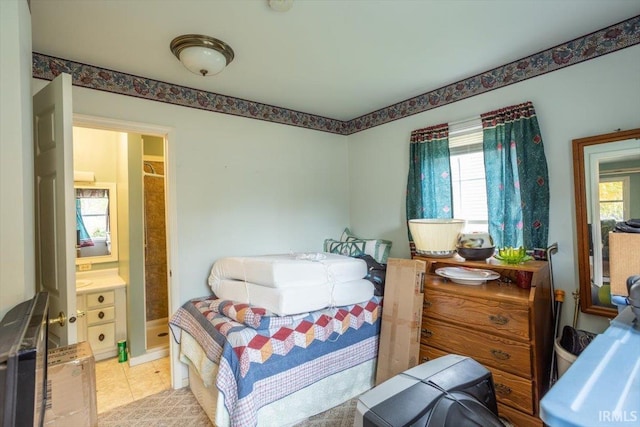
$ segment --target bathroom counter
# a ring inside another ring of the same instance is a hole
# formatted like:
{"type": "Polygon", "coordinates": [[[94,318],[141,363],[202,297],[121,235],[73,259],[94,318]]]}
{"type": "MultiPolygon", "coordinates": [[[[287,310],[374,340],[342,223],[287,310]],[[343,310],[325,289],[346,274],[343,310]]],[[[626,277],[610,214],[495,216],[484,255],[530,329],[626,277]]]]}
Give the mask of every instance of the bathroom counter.
{"type": "Polygon", "coordinates": [[[76,272],[76,293],[81,294],[98,291],[118,288],[126,286],[126,282],[118,275],[118,269],[106,269],[102,270],[98,270],[86,272],[76,272]]]}

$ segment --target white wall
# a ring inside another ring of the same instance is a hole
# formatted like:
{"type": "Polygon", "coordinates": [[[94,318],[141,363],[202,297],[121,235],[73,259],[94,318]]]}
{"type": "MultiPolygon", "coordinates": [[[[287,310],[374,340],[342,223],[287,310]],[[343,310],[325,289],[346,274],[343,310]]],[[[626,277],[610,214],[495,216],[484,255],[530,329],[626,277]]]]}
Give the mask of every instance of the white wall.
{"type": "Polygon", "coordinates": [[[34,252],[32,108],[31,87],[31,19],[26,0],[0,0],[0,50],[2,57],[0,64],[0,256],[0,319],[12,307],[18,303],[32,297],[35,291],[34,252]]]}
{"type": "Polygon", "coordinates": [[[93,129],[73,126],[73,159],[74,171],[90,171],[95,173],[95,181],[100,182],[111,182],[115,183],[117,178],[117,152],[116,148],[122,136],[121,132],[116,132],[97,129],[93,129]]]}
{"type": "MultiPolygon", "coordinates": [[[[211,265],[218,258],[223,256],[310,251],[321,251],[324,238],[338,237],[349,220],[347,153],[347,137],[332,134],[144,100],[87,89],[73,87],[74,113],[172,128],[169,139],[167,180],[170,192],[175,184],[176,212],[176,233],[168,237],[174,242],[176,250],[171,263],[181,302],[210,292],[206,282],[211,265]]],[[[48,82],[33,80],[34,92],[48,82]]]]}
{"type": "MultiPolygon", "coordinates": [[[[565,290],[566,296],[563,308],[563,324],[572,324],[574,304],[571,294],[578,286],[576,255],[575,215],[571,140],[578,138],[640,127],[640,45],[617,52],[513,85],[349,136],[350,208],[350,223],[355,234],[366,236],[379,236],[393,241],[391,257],[409,257],[409,252],[405,221],[405,192],[408,169],[409,139],[411,130],[441,123],[457,121],[499,108],[531,100],[534,104],[542,134],[549,169],[550,191],[550,220],[549,243],[558,242],[559,250],[552,260],[556,288],[565,290]]],[[[609,326],[606,319],[581,313],[578,327],[598,332],[609,326]]]]}

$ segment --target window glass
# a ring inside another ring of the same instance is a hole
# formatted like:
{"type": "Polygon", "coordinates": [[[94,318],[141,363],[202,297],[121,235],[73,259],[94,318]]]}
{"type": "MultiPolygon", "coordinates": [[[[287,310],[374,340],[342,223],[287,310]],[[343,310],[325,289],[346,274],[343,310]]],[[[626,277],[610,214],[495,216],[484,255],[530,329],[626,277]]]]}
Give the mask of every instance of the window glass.
{"type": "Polygon", "coordinates": [[[602,179],[599,184],[600,216],[601,220],[608,219],[614,219],[617,221],[623,221],[625,218],[625,202],[624,198],[625,188],[625,179],[610,179],[602,179]]]}
{"type": "Polygon", "coordinates": [[[449,140],[453,203],[453,218],[465,219],[467,223],[465,232],[481,231],[488,232],[488,213],[482,137],[483,137],[480,119],[464,123],[458,127],[452,125],[449,140]]]}
{"type": "Polygon", "coordinates": [[[82,219],[89,235],[92,239],[103,240],[105,239],[109,230],[108,227],[108,205],[109,201],[108,197],[93,197],[89,198],[81,198],[80,201],[81,205],[82,219]]]}

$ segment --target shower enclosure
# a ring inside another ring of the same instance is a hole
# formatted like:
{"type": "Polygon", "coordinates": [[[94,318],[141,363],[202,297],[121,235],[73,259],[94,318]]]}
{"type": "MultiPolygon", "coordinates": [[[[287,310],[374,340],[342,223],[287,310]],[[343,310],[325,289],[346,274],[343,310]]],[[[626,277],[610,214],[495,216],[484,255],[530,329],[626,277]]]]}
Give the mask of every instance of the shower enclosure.
{"type": "Polygon", "coordinates": [[[159,351],[168,350],[169,341],[168,326],[168,300],[166,218],[165,211],[165,177],[164,158],[162,154],[163,142],[161,138],[154,138],[144,137],[144,144],[143,182],[144,204],[144,234],[145,258],[144,265],[146,316],[146,348],[147,352],[159,351]],[[159,139],[160,149],[153,150],[155,139],[159,139]],[[146,154],[153,151],[154,155],[146,154]]]}

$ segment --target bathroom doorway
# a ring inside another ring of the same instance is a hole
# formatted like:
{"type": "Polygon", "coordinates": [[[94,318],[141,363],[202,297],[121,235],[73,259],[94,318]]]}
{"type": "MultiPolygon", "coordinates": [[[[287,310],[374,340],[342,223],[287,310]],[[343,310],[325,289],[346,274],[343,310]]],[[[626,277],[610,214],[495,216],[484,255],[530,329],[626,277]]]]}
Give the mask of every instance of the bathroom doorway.
{"type": "Polygon", "coordinates": [[[168,312],[172,313],[181,305],[180,290],[170,277],[178,272],[172,255],[176,253],[175,240],[171,238],[177,223],[175,165],[172,161],[174,129],[154,124],[148,124],[94,116],[87,116],[74,113],[74,126],[122,132],[126,134],[119,142],[118,169],[117,182],[123,199],[118,201],[118,211],[123,211],[118,219],[121,250],[118,266],[119,273],[127,284],[127,331],[126,336],[129,353],[128,365],[132,367],[170,355],[170,373],[172,386],[178,387],[183,384],[186,373],[178,358],[178,347],[174,340],[170,340],[169,348],[156,352],[147,353],[146,296],[144,270],[145,253],[144,242],[143,149],[142,136],[158,137],[162,142],[166,229],[166,256],[168,304],[168,312]]]}
{"type": "MultiPolygon", "coordinates": [[[[137,354],[130,350],[128,360],[122,363],[107,350],[98,355],[96,348],[96,382],[98,410],[102,412],[171,387],[172,376],[167,319],[169,311],[169,297],[167,233],[165,178],[166,172],[165,137],[123,131],[121,127],[104,128],[95,126],[82,120],[75,120],[73,131],[74,169],[78,178],[109,182],[117,188],[118,201],[107,216],[117,217],[119,226],[117,232],[118,257],[114,259],[107,257],[90,257],[91,262],[83,264],[90,267],[84,274],[115,270],[126,284],[122,289],[124,296],[123,306],[115,309],[116,326],[119,321],[125,324],[124,334],[113,341],[125,338],[129,349],[138,348],[137,354]],[[163,287],[147,289],[147,283],[154,281],[163,287]],[[147,261],[162,262],[161,268],[147,261]],[[147,271],[152,279],[145,279],[147,271]],[[141,232],[147,226],[150,231],[141,232]],[[154,296],[147,302],[148,295],[154,296]]],[[[79,328],[90,329],[83,317],[79,322],[79,328]]],[[[94,329],[105,326],[107,320],[100,320],[94,329]]],[[[81,336],[91,337],[88,331],[81,336]]]]}

